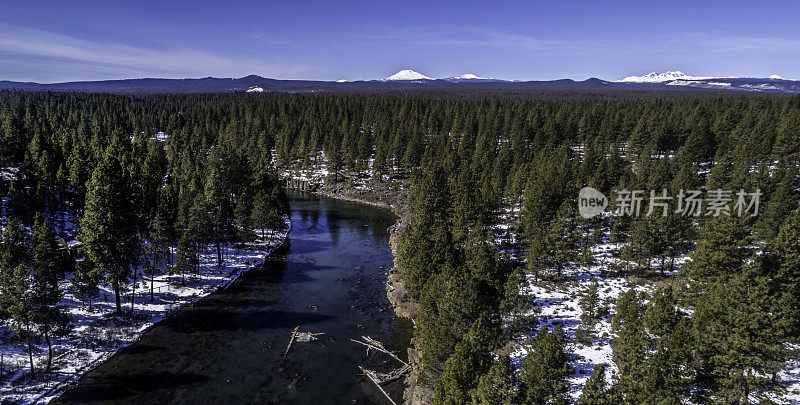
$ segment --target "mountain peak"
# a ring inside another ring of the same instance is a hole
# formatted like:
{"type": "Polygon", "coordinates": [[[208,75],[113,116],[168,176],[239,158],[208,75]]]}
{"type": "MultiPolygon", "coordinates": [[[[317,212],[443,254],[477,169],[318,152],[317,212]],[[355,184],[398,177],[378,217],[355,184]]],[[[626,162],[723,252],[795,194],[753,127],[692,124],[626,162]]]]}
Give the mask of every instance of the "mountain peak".
{"type": "Polygon", "coordinates": [[[383,80],[392,81],[417,80],[434,80],[434,79],[421,74],[415,71],[409,69],[405,69],[400,71],[397,73],[383,80]]]}
{"type": "Polygon", "coordinates": [[[487,78],[478,76],[470,73],[459,76],[452,77],[454,78],[452,79],[457,79],[474,80],[479,79],[477,80],[484,79],[489,79],[487,78]]]}
{"type": "Polygon", "coordinates": [[[687,75],[680,71],[667,71],[663,73],[652,72],[643,76],[629,76],[617,81],[620,82],[653,83],[661,83],[676,80],[694,80],[699,78],[687,75]]]}

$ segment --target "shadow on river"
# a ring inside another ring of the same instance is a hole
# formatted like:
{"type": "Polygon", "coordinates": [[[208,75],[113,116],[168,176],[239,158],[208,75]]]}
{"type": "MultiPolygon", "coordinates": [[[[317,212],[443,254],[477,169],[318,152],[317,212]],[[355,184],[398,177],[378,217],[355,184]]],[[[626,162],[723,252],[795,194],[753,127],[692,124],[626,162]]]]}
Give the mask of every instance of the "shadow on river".
{"type": "MultiPolygon", "coordinates": [[[[387,229],[396,219],[388,210],[355,203],[322,198],[309,194],[291,193],[292,229],[287,243],[262,266],[246,273],[230,286],[180,310],[177,314],[157,324],[144,334],[138,342],[121,350],[107,361],[85,375],[78,383],[53,402],[60,404],[113,403],[157,404],[170,403],[300,403],[304,404],[349,403],[388,403],[387,399],[359,372],[358,365],[384,372],[398,366],[396,361],[381,353],[366,355],[364,347],[349,340],[371,335],[404,358],[411,332],[411,323],[395,317],[385,294],[384,283],[392,262],[387,229]],[[295,342],[287,356],[283,357],[291,332],[298,325],[301,331],[320,332],[319,340],[308,343],[295,342]]],[[[396,381],[387,387],[397,403],[401,401],[402,382],[396,381]]]]}

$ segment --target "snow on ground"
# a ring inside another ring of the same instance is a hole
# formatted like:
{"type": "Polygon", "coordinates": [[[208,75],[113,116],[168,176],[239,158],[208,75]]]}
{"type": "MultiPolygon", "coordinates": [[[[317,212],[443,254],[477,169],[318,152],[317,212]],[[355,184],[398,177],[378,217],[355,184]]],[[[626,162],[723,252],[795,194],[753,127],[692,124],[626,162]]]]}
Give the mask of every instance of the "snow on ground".
{"type": "Polygon", "coordinates": [[[3,167],[1,168],[0,169],[0,180],[5,181],[9,181],[16,180],[18,176],[19,171],[19,167],[3,167]]]}
{"type": "MultiPolygon", "coordinates": [[[[54,342],[55,355],[52,374],[46,379],[32,381],[29,377],[29,364],[26,345],[10,343],[10,339],[13,335],[7,324],[0,325],[0,350],[3,354],[3,374],[0,378],[0,400],[23,404],[46,403],[58,395],[67,384],[112,355],[121,348],[137,340],[143,332],[184,305],[196,301],[220,288],[225,288],[244,272],[263,262],[287,237],[291,224],[287,216],[285,220],[285,229],[254,243],[247,244],[242,247],[226,246],[227,256],[221,267],[217,266],[215,249],[209,247],[201,253],[199,275],[186,275],[185,285],[180,274],[170,275],[166,274],[156,277],[154,283],[154,300],[150,303],[150,279],[137,278],[133,319],[120,320],[110,315],[115,307],[113,292],[108,285],[101,285],[101,293],[91,310],[74,297],[68,288],[69,283],[66,279],[61,282],[61,287],[65,294],[63,301],[73,318],[74,329],[69,336],[54,342]]],[[[37,370],[43,369],[46,363],[47,349],[44,344],[38,344],[34,360],[37,370]]],[[[124,310],[131,310],[131,295],[129,290],[123,297],[124,310]]]]}
{"type": "MultiPolygon", "coordinates": [[[[634,285],[623,276],[612,275],[602,270],[616,259],[612,256],[621,248],[621,244],[604,243],[591,248],[596,265],[588,266],[580,266],[564,270],[565,281],[537,281],[530,275],[528,279],[529,284],[523,292],[535,296],[536,306],[531,312],[538,312],[539,325],[551,327],[561,323],[570,341],[568,349],[573,355],[570,364],[574,372],[569,378],[571,399],[575,402],[579,398],[584,384],[591,375],[595,366],[604,363],[608,365],[607,378],[610,382],[617,370],[612,360],[611,337],[611,320],[617,298],[623,292],[631,288],[647,290],[648,286],[634,285]],[[592,343],[587,345],[578,342],[575,335],[581,323],[582,311],[579,304],[581,294],[586,290],[592,277],[597,279],[601,305],[610,313],[594,325],[592,343]]],[[[525,347],[526,341],[535,338],[534,334],[521,338],[521,347],[511,354],[512,363],[520,365],[527,354],[525,347]]]]}
{"type": "MultiPolygon", "coordinates": [[[[552,327],[561,323],[569,339],[568,350],[572,355],[570,365],[574,371],[569,378],[569,393],[572,401],[577,402],[584,386],[596,365],[604,363],[608,365],[606,379],[610,384],[617,376],[618,370],[613,361],[611,343],[612,336],[611,322],[614,315],[616,302],[620,294],[632,288],[644,292],[651,292],[654,285],[643,283],[632,283],[627,277],[604,271],[620,260],[616,257],[623,245],[618,243],[602,243],[592,247],[592,255],[596,264],[589,266],[577,266],[563,271],[564,281],[536,281],[533,276],[528,276],[528,286],[522,291],[535,297],[535,306],[528,315],[538,314],[539,326],[552,327]],[[601,305],[609,313],[593,326],[593,337],[590,344],[586,345],[576,340],[576,333],[581,325],[582,310],[579,304],[581,295],[589,285],[591,278],[598,279],[598,289],[601,305]]],[[[778,374],[780,384],[787,389],[784,395],[772,395],[771,399],[776,403],[787,404],[800,404],[800,359],[793,359],[785,369],[778,374]]],[[[520,337],[517,349],[510,355],[512,363],[518,368],[527,355],[526,347],[535,336],[538,329],[529,335],[520,337]]],[[[676,265],[680,266],[687,260],[688,256],[676,259],[676,265]]],[[[800,352],[800,345],[796,345],[794,352],[800,352]]],[[[506,229],[502,225],[495,229],[506,229]]],[[[604,240],[608,240],[607,234],[604,240]]]]}
{"type": "MultiPolygon", "coordinates": [[[[786,389],[782,399],[774,396],[770,399],[778,403],[800,404],[800,359],[796,358],[789,361],[787,367],[778,374],[778,378],[781,383],[786,389]]],[[[794,353],[800,353],[800,345],[794,344],[791,348],[794,353]]]]}

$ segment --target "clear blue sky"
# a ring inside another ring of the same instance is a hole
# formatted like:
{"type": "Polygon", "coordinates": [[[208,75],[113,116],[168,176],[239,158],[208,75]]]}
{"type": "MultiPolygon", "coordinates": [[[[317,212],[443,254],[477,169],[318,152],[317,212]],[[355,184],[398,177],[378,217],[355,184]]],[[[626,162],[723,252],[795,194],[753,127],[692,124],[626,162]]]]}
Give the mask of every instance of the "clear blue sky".
{"type": "Polygon", "coordinates": [[[800,78],[800,2],[720,1],[647,1],[613,2],[565,1],[444,2],[434,1],[250,1],[140,1],[136,4],[111,1],[28,1],[4,0],[0,6],[0,79],[44,82],[142,77],[238,77],[250,74],[287,79],[379,79],[407,67],[436,78],[467,73],[520,80],[598,77],[608,79],[671,69],[694,75],[767,76],[774,73],[789,78],[800,78]]]}

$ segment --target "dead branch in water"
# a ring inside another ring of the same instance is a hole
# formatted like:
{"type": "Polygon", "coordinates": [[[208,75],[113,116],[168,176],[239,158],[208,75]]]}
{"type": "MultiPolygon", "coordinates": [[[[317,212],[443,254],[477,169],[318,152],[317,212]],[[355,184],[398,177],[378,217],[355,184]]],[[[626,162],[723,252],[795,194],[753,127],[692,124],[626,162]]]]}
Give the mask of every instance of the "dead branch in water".
{"type": "Polygon", "coordinates": [[[289,351],[296,337],[298,332],[299,326],[297,326],[293,331],[291,335],[290,340],[284,353],[283,356],[285,358],[289,351]]]}
{"type": "Polygon", "coordinates": [[[410,366],[406,362],[402,360],[398,357],[392,352],[386,350],[382,343],[370,337],[366,336],[362,336],[363,342],[358,340],[350,339],[352,341],[359,344],[363,345],[367,347],[367,354],[369,354],[369,350],[373,349],[387,354],[401,363],[405,366],[410,366]]]}
{"type": "Polygon", "coordinates": [[[369,380],[373,382],[383,395],[389,400],[392,405],[396,405],[395,401],[391,398],[387,392],[381,387],[380,382],[375,372],[368,370],[361,366],[359,366],[360,370],[366,375],[369,380]]]}

